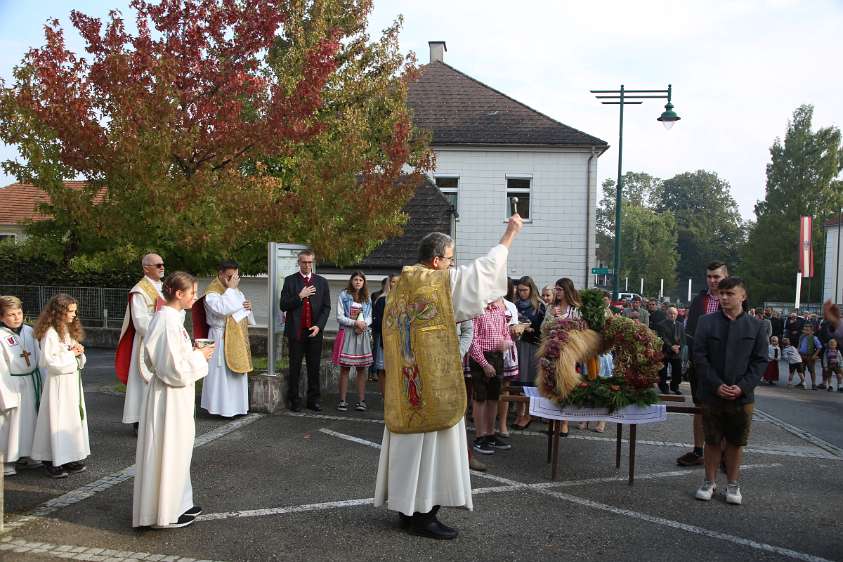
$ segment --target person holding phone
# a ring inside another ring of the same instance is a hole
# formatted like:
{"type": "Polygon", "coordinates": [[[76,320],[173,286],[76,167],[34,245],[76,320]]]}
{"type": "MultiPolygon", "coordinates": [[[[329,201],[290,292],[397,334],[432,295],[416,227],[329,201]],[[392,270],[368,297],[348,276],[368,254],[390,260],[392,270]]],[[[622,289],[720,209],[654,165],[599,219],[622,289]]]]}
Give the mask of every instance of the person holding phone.
{"type": "Polygon", "coordinates": [[[302,359],[307,361],[307,408],[316,411],[321,411],[319,376],[324,329],[331,311],[330,289],[327,280],[313,272],[315,253],[308,249],[299,252],[297,261],[300,271],[285,278],[280,297],[280,309],[286,313],[285,331],[290,355],[290,364],[287,394],[290,409],[295,412],[301,411],[299,388],[302,359]]]}

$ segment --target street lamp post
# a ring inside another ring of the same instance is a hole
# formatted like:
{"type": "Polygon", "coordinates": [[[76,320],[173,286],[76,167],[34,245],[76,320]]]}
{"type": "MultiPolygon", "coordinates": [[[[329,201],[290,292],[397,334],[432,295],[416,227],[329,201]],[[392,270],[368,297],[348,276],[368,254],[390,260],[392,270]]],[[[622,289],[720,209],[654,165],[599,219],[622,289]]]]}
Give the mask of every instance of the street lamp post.
{"type": "Polygon", "coordinates": [[[675,122],[681,119],[673,110],[674,106],[671,102],[672,92],[672,84],[665,90],[626,90],[624,85],[621,85],[619,90],[590,90],[598,99],[611,101],[601,101],[602,104],[619,105],[618,175],[616,189],[615,229],[614,250],[614,277],[613,298],[618,299],[621,264],[620,250],[621,238],[622,184],[623,125],[624,105],[642,104],[644,99],[667,99],[665,110],[657,120],[661,122],[669,130],[675,122]]]}

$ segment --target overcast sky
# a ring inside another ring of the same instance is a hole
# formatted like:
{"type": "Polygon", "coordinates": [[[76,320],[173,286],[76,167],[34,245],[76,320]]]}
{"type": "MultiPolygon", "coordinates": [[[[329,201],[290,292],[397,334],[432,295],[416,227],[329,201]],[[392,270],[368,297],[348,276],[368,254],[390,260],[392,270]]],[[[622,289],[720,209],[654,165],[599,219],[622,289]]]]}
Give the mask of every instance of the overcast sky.
{"type": "MultiPolygon", "coordinates": [[[[713,170],[730,183],[743,217],[752,218],[754,202],[764,197],[765,171],[772,142],[785,134],[788,118],[800,103],[815,105],[814,126],[843,126],[843,73],[840,66],[843,1],[817,0],[809,3],[792,0],[763,0],[687,2],[655,1],[573,1],[376,0],[370,26],[374,35],[401,13],[405,19],[401,42],[403,50],[416,52],[420,63],[428,63],[428,40],[447,41],[446,62],[465,73],[566,124],[603,139],[613,147],[599,159],[598,181],[617,174],[618,107],[601,105],[588,90],[617,88],[623,83],[629,89],[662,89],[673,83],[675,109],[682,120],[668,132],[655,120],[663,109],[664,100],[648,100],[642,105],[625,107],[624,171],[644,171],[662,178],[697,169],[713,170]]],[[[43,44],[42,24],[49,17],[57,17],[69,28],[67,15],[72,7],[94,16],[104,16],[111,7],[129,14],[125,0],[42,0],[36,3],[0,0],[0,77],[8,79],[28,47],[43,44]]],[[[0,146],[0,160],[16,155],[13,148],[0,146]]],[[[80,41],[68,31],[68,42],[78,48],[80,41]]],[[[0,184],[11,183],[13,178],[0,175],[0,184]]]]}

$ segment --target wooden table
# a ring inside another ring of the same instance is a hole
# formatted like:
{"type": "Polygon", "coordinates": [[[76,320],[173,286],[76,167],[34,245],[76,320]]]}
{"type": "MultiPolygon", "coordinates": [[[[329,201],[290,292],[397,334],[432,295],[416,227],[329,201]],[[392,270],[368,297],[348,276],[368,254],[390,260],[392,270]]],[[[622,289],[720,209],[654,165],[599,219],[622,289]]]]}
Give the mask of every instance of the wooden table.
{"type": "MultiPolygon", "coordinates": [[[[547,439],[547,461],[551,466],[551,479],[556,480],[558,475],[559,455],[559,443],[562,423],[562,419],[548,419],[547,439]]],[[[636,450],[637,432],[637,423],[626,424],[617,422],[616,457],[616,468],[620,468],[623,433],[623,425],[629,425],[629,465],[628,472],[630,485],[634,484],[636,450]]],[[[673,405],[669,403],[666,407],[667,412],[699,413],[699,409],[695,406],[673,405]]],[[[501,395],[501,399],[513,402],[530,403],[530,396],[512,394],[508,392],[501,395]]],[[[669,394],[660,396],[661,402],[678,403],[685,402],[685,396],[669,394]]],[[[519,387],[513,387],[512,390],[519,387]]]]}

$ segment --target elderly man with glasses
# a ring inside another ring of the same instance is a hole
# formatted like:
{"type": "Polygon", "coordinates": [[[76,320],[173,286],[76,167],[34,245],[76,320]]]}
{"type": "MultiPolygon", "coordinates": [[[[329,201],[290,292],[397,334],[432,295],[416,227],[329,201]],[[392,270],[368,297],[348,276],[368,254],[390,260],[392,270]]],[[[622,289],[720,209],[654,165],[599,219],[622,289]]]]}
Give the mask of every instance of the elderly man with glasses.
{"type": "Polygon", "coordinates": [[[157,254],[151,253],[144,256],[141,261],[144,276],[129,292],[128,301],[115,360],[115,369],[118,379],[126,385],[122,424],[133,424],[135,436],[137,435],[138,425],[146,384],[140,373],[141,369],[146,369],[145,364],[140,359],[140,352],[147,329],[153,315],[165,302],[161,290],[165,269],[163,259],[157,254]]]}

